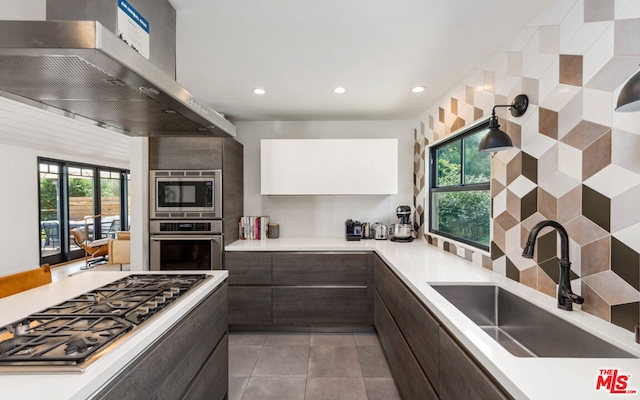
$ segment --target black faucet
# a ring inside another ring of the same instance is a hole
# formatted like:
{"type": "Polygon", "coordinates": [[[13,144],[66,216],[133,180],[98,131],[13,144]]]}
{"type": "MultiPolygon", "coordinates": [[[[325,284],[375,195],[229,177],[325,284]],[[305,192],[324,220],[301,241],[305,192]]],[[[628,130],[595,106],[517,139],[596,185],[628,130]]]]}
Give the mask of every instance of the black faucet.
{"type": "Polygon", "coordinates": [[[532,230],[529,236],[522,254],[524,258],[533,258],[535,241],[540,230],[548,226],[555,228],[560,235],[561,241],[561,258],[559,263],[560,269],[560,280],[558,288],[558,308],[568,311],[573,311],[572,303],[581,304],[584,302],[584,298],[573,293],[571,288],[570,277],[569,244],[568,236],[566,231],[562,225],[557,222],[549,220],[545,220],[537,224],[532,230]]]}

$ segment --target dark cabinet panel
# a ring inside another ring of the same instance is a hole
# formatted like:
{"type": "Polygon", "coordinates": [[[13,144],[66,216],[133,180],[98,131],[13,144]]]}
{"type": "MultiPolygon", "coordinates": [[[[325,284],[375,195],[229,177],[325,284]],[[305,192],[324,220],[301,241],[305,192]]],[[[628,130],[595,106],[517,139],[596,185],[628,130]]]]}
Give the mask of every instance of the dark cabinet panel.
{"type": "MultiPolygon", "coordinates": [[[[438,400],[438,396],[432,388],[409,347],[404,339],[402,334],[396,325],[389,311],[386,307],[380,296],[376,293],[375,300],[375,326],[395,381],[404,399],[438,400]]],[[[465,399],[463,396],[457,400],[465,399]]]]}
{"type": "Polygon", "coordinates": [[[246,286],[231,286],[229,289],[229,324],[272,324],[272,287],[246,286]]]}
{"type": "Polygon", "coordinates": [[[257,252],[226,252],[225,267],[229,272],[229,285],[271,285],[272,281],[271,264],[271,253],[257,252]]]}
{"type": "Polygon", "coordinates": [[[311,253],[274,253],[272,258],[273,264],[273,285],[344,285],[367,286],[367,254],[311,253]]]}
{"type": "Polygon", "coordinates": [[[223,138],[223,172],[222,193],[224,244],[227,245],[237,240],[239,236],[239,226],[238,222],[244,213],[243,208],[244,201],[243,166],[243,145],[231,138],[223,138]]]}
{"type": "Polygon", "coordinates": [[[417,360],[432,384],[437,390],[438,384],[438,349],[439,327],[438,322],[431,316],[422,303],[418,301],[410,291],[376,254],[374,262],[375,266],[377,289],[391,313],[417,360]]]}
{"type": "Polygon", "coordinates": [[[223,165],[223,138],[199,137],[151,137],[149,140],[149,169],[198,169],[202,170],[217,169],[222,169],[223,165]]]}
{"type": "MultiPolygon", "coordinates": [[[[181,397],[212,353],[227,331],[227,284],[224,283],[160,338],[146,351],[129,365],[104,388],[97,393],[94,398],[119,400],[148,398],[173,400],[181,397]]],[[[227,375],[228,364],[223,364],[221,374],[227,375]]]]}
{"type": "Polygon", "coordinates": [[[305,287],[273,287],[273,323],[278,324],[312,324],[316,325],[325,324],[367,324],[367,288],[327,288],[305,287]]]}
{"type": "Polygon", "coordinates": [[[457,400],[461,399],[476,400],[508,399],[511,398],[501,392],[497,387],[466,353],[453,340],[444,329],[440,328],[440,372],[439,395],[442,400],[457,400]]]}
{"type": "Polygon", "coordinates": [[[197,400],[201,399],[218,400],[223,400],[227,394],[228,390],[228,336],[225,335],[214,351],[209,357],[183,396],[181,400],[197,400]]]}

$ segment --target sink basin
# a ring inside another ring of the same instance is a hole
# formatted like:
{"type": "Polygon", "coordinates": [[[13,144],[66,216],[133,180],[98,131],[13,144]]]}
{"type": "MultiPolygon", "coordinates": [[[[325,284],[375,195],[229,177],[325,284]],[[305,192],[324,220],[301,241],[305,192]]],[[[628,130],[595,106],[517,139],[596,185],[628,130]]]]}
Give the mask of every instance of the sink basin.
{"type": "Polygon", "coordinates": [[[560,318],[516,295],[496,285],[441,285],[433,284],[432,287],[513,355],[520,357],[560,357],[583,358],[638,358],[560,318]]]}

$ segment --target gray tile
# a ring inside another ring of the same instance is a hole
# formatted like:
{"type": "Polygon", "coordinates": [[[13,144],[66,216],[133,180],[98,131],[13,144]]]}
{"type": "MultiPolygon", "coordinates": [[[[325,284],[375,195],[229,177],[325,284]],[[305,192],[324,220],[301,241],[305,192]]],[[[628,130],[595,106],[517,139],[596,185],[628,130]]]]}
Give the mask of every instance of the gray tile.
{"type": "Polygon", "coordinates": [[[266,334],[249,333],[235,332],[231,332],[229,335],[229,346],[240,345],[263,345],[267,336],[266,334]]]}
{"type": "Polygon", "coordinates": [[[306,395],[305,400],[367,400],[367,395],[363,379],[361,378],[309,378],[307,381],[306,395]]]}
{"type": "Polygon", "coordinates": [[[263,346],[252,345],[250,346],[229,346],[229,376],[238,377],[247,377],[251,376],[263,346]]]}
{"type": "Polygon", "coordinates": [[[392,378],[365,378],[364,380],[367,393],[368,397],[368,400],[401,400],[401,397],[398,391],[394,381],[392,378]]]}
{"type": "Polygon", "coordinates": [[[300,333],[278,332],[272,332],[274,333],[269,333],[265,342],[265,345],[302,345],[309,346],[310,342],[310,333],[300,333]]]}
{"type": "Polygon", "coordinates": [[[256,378],[251,378],[243,396],[241,400],[305,400],[306,378],[256,378]]]}
{"type": "Polygon", "coordinates": [[[391,373],[386,359],[381,346],[358,346],[357,350],[361,367],[362,373],[364,377],[391,377],[391,373]]]}
{"type": "Polygon", "coordinates": [[[264,346],[256,365],[253,375],[255,377],[281,377],[285,376],[292,377],[306,377],[309,357],[309,346],[264,346]]]}
{"type": "Polygon", "coordinates": [[[311,333],[311,346],[355,346],[354,333],[311,333]]]}
{"type": "Polygon", "coordinates": [[[228,400],[241,400],[246,387],[249,381],[250,377],[229,377],[228,400]]]}
{"type": "Polygon", "coordinates": [[[380,346],[380,342],[378,336],[375,332],[370,333],[354,333],[354,337],[356,346],[380,346]]]}
{"type": "Polygon", "coordinates": [[[311,346],[309,358],[309,377],[363,377],[355,345],[354,346],[345,346],[341,347],[335,346],[311,346]]]}

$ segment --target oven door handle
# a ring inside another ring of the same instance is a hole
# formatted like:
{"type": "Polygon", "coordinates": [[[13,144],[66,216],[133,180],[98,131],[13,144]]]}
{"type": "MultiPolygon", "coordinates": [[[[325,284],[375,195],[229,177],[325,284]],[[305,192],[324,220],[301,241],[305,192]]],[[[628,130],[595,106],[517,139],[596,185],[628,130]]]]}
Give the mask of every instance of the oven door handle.
{"type": "Polygon", "coordinates": [[[212,236],[197,237],[199,236],[193,236],[183,237],[185,236],[175,237],[164,236],[162,237],[155,237],[149,238],[154,241],[173,240],[181,240],[185,241],[202,240],[207,240],[211,241],[220,242],[221,238],[220,236],[210,237],[212,236]]]}

